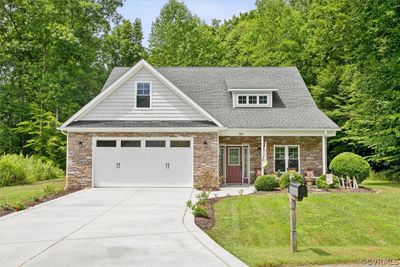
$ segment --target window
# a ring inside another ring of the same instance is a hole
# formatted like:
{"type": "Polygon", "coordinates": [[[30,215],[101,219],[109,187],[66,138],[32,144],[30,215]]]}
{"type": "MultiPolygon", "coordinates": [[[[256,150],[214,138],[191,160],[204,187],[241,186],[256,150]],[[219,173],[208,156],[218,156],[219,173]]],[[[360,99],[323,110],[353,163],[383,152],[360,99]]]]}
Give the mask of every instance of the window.
{"type": "Polygon", "coordinates": [[[257,96],[249,96],[249,104],[257,104],[257,96]]]}
{"type": "Polygon", "coordinates": [[[285,147],[275,147],[275,171],[284,172],[286,171],[285,158],[285,147]]]}
{"type": "Polygon", "coordinates": [[[141,141],[139,140],[121,140],[121,147],[141,147],[141,141]]]}
{"type": "Polygon", "coordinates": [[[274,149],[274,161],[275,171],[278,172],[284,172],[288,170],[286,169],[294,169],[299,172],[299,146],[292,146],[288,145],[290,146],[275,146],[274,149]]]}
{"type": "Polygon", "coordinates": [[[150,108],[151,106],[151,84],[148,82],[140,82],[136,83],[136,107],[139,108],[150,108]]]}
{"type": "Polygon", "coordinates": [[[247,96],[239,95],[238,98],[238,104],[247,104],[247,96]]]}
{"type": "Polygon", "coordinates": [[[243,149],[243,169],[244,167],[243,173],[243,177],[245,178],[249,178],[249,148],[246,146],[244,146],[243,149]]]}
{"type": "Polygon", "coordinates": [[[178,140],[180,141],[170,141],[170,147],[190,147],[190,141],[184,141],[178,140]]]}
{"type": "Polygon", "coordinates": [[[219,176],[222,177],[225,175],[224,169],[225,167],[225,163],[224,165],[225,159],[225,147],[221,146],[220,148],[219,159],[219,176]]]}
{"type": "Polygon", "coordinates": [[[296,146],[289,146],[288,149],[288,168],[295,169],[298,171],[299,160],[298,151],[298,147],[296,146]]]}
{"type": "Polygon", "coordinates": [[[238,107],[272,107],[272,104],[271,99],[272,93],[265,93],[261,94],[251,94],[243,95],[245,94],[236,95],[236,101],[235,105],[238,107]]]}
{"type": "Polygon", "coordinates": [[[116,140],[97,140],[96,142],[96,146],[99,147],[116,147],[116,140]]]}
{"type": "Polygon", "coordinates": [[[258,96],[259,98],[259,104],[268,104],[268,96],[266,95],[262,95],[258,96]]]}
{"type": "Polygon", "coordinates": [[[240,149],[238,148],[228,148],[228,165],[231,166],[239,166],[240,164],[240,149]]]}
{"type": "Polygon", "coordinates": [[[146,143],[146,147],[165,147],[166,145],[166,141],[162,140],[147,140],[146,143]]]}

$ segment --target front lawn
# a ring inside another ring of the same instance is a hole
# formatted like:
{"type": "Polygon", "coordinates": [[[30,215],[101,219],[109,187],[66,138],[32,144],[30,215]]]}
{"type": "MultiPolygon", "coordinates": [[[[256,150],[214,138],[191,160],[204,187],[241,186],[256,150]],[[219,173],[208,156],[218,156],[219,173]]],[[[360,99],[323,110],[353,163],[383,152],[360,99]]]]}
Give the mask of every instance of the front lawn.
{"type": "Polygon", "coordinates": [[[246,263],[252,266],[303,265],[316,264],[351,263],[359,263],[363,260],[374,258],[400,259],[400,184],[373,181],[365,183],[367,187],[373,188],[376,192],[366,193],[312,193],[303,201],[298,203],[297,213],[298,253],[290,253],[289,207],[287,194],[253,195],[229,197],[219,200],[214,206],[216,221],[215,226],[206,232],[219,244],[246,263]]]}
{"type": "Polygon", "coordinates": [[[33,184],[27,185],[10,186],[0,187],[0,216],[2,213],[2,211],[9,209],[23,209],[29,204],[33,202],[40,202],[44,199],[56,194],[60,194],[64,190],[65,184],[65,179],[56,179],[52,180],[40,181],[33,184]]]}

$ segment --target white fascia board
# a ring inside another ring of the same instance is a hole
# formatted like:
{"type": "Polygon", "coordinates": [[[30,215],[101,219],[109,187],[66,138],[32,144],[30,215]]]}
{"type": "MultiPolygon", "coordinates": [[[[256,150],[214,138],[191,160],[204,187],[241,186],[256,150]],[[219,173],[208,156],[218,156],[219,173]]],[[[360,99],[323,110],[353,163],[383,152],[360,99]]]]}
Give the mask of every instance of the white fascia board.
{"type": "Polygon", "coordinates": [[[178,88],[155,69],[148,63],[142,59],[135,65],[129,70],[110,85],[88,103],[81,109],[71,117],[65,122],[64,122],[60,128],[64,128],[72,122],[78,120],[88,112],[94,108],[98,103],[104,99],[129,78],[133,75],[143,67],[144,67],[157,77],[167,86],[172,90],[179,96],[199,112],[208,119],[216,123],[219,127],[223,127],[223,125],[202,108],[185,94],[178,88]]]}
{"type": "Polygon", "coordinates": [[[263,88],[252,88],[254,89],[248,88],[228,88],[228,91],[233,92],[249,92],[253,91],[260,92],[269,92],[278,91],[278,89],[273,89],[269,88],[271,89],[263,88]]]}
{"type": "Polygon", "coordinates": [[[331,137],[336,135],[336,133],[340,129],[334,130],[336,129],[228,129],[224,130],[221,130],[219,133],[220,136],[275,136],[324,136],[331,137]]]}
{"type": "Polygon", "coordinates": [[[109,127],[105,128],[75,127],[61,127],[57,129],[68,132],[114,132],[112,133],[119,132],[219,132],[220,130],[226,128],[214,127],[170,127],[162,128],[150,127],[136,128],[128,127],[124,128],[114,127],[113,128],[109,127]]]}

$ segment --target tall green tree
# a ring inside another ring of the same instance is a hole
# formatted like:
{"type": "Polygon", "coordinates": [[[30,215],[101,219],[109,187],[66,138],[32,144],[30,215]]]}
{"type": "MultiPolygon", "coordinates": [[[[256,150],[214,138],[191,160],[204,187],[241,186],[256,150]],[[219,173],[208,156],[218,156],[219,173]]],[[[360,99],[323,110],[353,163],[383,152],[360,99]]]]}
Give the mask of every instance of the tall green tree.
{"type": "Polygon", "coordinates": [[[145,49],[142,44],[143,39],[143,35],[142,26],[140,19],[135,19],[135,21],[131,22],[128,20],[123,20],[123,22],[115,27],[112,32],[104,37],[104,54],[105,60],[109,69],[111,69],[116,66],[132,66],[145,56],[145,49]]]}
{"type": "Polygon", "coordinates": [[[221,52],[216,36],[215,28],[207,25],[189,11],[185,4],[176,0],[170,0],[163,7],[159,15],[153,24],[149,40],[149,45],[150,55],[149,59],[152,64],[162,66],[210,66],[219,64],[221,52]]]}
{"type": "Polygon", "coordinates": [[[25,0],[0,0],[0,111],[0,136],[11,135],[5,140],[0,142],[0,153],[7,153],[22,150],[26,153],[35,152],[25,145],[27,140],[24,133],[12,131],[18,123],[30,120],[30,105],[34,103],[38,105],[42,111],[51,111],[57,120],[64,120],[77,110],[98,92],[105,78],[106,72],[104,64],[99,58],[99,52],[101,48],[101,34],[110,30],[109,21],[119,19],[116,9],[122,4],[122,0],[39,0],[35,1],[25,0]]]}
{"type": "Polygon", "coordinates": [[[297,66],[302,68],[304,35],[302,35],[302,25],[301,12],[286,1],[282,0],[260,0],[256,2],[256,9],[227,21],[221,28],[222,32],[222,41],[225,53],[223,63],[229,65],[236,65],[240,66],[244,65],[255,66],[297,66]]]}

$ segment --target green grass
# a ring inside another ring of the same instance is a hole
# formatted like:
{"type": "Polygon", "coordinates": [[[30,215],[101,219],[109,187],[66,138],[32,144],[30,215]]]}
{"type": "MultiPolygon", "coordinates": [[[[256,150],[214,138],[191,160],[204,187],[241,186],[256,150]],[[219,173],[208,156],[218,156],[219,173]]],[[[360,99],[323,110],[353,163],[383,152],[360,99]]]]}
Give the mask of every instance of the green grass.
{"type": "Polygon", "coordinates": [[[387,182],[371,181],[365,181],[365,186],[373,188],[376,192],[370,193],[311,193],[303,202],[298,202],[297,211],[297,224],[298,246],[299,252],[294,254],[290,253],[290,231],[288,198],[287,194],[237,196],[220,200],[215,205],[216,225],[207,232],[213,239],[229,251],[251,266],[307,265],[314,264],[357,263],[364,259],[377,258],[389,258],[400,259],[400,185],[387,182]]]}
{"type": "Polygon", "coordinates": [[[2,204],[7,203],[12,205],[16,203],[26,203],[32,201],[36,197],[42,198],[49,194],[45,192],[45,188],[49,186],[53,188],[58,191],[64,189],[65,185],[65,179],[55,179],[53,180],[49,180],[37,182],[33,184],[27,185],[10,186],[0,187],[0,209],[2,204]]]}

